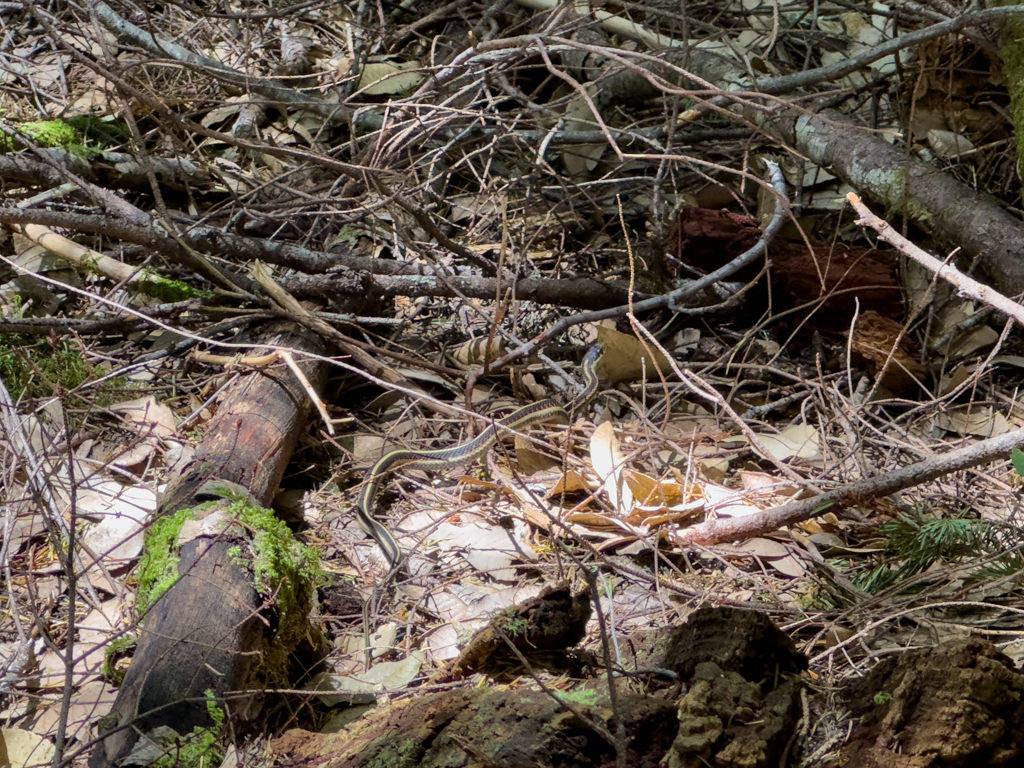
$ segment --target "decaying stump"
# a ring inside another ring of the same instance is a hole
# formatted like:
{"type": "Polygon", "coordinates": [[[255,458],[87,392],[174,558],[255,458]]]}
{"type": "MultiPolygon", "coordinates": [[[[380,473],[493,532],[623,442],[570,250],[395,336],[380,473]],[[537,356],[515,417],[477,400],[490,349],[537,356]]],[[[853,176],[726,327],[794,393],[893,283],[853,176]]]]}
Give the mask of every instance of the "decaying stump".
{"type": "Polygon", "coordinates": [[[849,687],[846,696],[854,725],[850,739],[841,750],[843,764],[851,768],[944,768],[969,765],[975,768],[1024,765],[1024,677],[1008,658],[986,639],[967,638],[949,642],[935,648],[911,651],[884,660],[849,687]]]}
{"type": "Polygon", "coordinates": [[[559,680],[549,695],[533,686],[527,678],[511,688],[478,686],[406,700],[370,713],[338,734],[322,735],[294,729],[272,743],[276,753],[314,765],[329,764],[333,768],[391,764],[456,767],[473,765],[612,766],[621,755],[629,766],[700,768],[708,766],[778,766],[800,716],[798,672],[806,667],[806,660],[794,648],[792,642],[764,616],[750,611],[706,608],[694,612],[685,624],[648,633],[646,641],[620,641],[620,647],[640,651],[637,657],[623,660],[625,668],[641,670],[636,676],[617,678],[614,704],[604,675],[586,680],[559,680]]]}

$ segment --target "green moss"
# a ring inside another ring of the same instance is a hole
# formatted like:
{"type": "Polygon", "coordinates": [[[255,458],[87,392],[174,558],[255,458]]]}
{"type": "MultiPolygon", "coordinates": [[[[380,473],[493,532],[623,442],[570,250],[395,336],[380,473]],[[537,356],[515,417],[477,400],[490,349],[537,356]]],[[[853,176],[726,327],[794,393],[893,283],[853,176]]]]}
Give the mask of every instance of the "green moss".
{"type": "Polygon", "coordinates": [[[419,765],[422,749],[416,741],[408,740],[399,745],[388,743],[366,763],[367,768],[395,768],[419,765]]]}
{"type": "Polygon", "coordinates": [[[128,144],[131,140],[131,131],[123,120],[112,118],[101,118],[89,115],[81,115],[69,118],[64,121],[75,130],[83,143],[98,145],[103,147],[120,146],[128,144]]]}
{"type": "Polygon", "coordinates": [[[287,658],[309,631],[308,614],[316,587],[323,579],[318,550],[296,541],[287,525],[275,516],[272,510],[236,501],[238,518],[253,532],[252,549],[252,566],[255,588],[276,603],[278,626],[268,647],[264,649],[261,667],[268,680],[279,683],[286,682],[287,658]]]}
{"type": "Polygon", "coordinates": [[[185,508],[172,515],[164,517],[152,524],[147,532],[143,555],[139,565],[139,583],[136,600],[136,611],[139,616],[143,616],[152,604],[179,579],[178,566],[180,558],[178,553],[177,540],[180,532],[186,521],[195,519],[195,514],[192,509],[185,508]]]}
{"type": "Polygon", "coordinates": [[[132,282],[130,287],[135,292],[166,303],[171,303],[196,298],[211,298],[214,294],[209,291],[200,290],[183,282],[164,278],[153,270],[147,269],[140,272],[140,278],[132,282]]]}
{"type": "Polygon", "coordinates": [[[113,730],[120,725],[121,717],[120,713],[112,712],[111,713],[99,719],[96,724],[97,733],[101,735],[113,730]]]}
{"type": "Polygon", "coordinates": [[[85,274],[101,274],[99,268],[99,256],[91,252],[81,255],[78,266],[85,274]]]}
{"type": "Polygon", "coordinates": [[[52,396],[59,389],[72,390],[86,381],[90,375],[90,368],[77,346],[67,341],[59,341],[49,338],[32,338],[19,334],[0,334],[0,375],[14,400],[28,398],[52,396]]]}
{"type": "Polygon", "coordinates": [[[493,626],[511,637],[517,637],[525,633],[529,626],[528,620],[520,616],[518,606],[510,606],[501,611],[492,618],[492,622],[493,626]]]}
{"type": "Polygon", "coordinates": [[[590,689],[580,689],[575,691],[570,691],[556,692],[555,697],[564,702],[586,706],[594,705],[598,698],[598,692],[590,689]]]}
{"type": "Polygon", "coordinates": [[[188,768],[214,768],[220,765],[224,757],[223,751],[220,747],[220,741],[224,728],[225,712],[218,704],[213,690],[206,690],[206,706],[213,724],[210,728],[195,728],[182,742],[169,746],[169,753],[150,764],[156,768],[174,768],[179,765],[188,768]]]}
{"type": "Polygon", "coordinates": [[[277,627],[263,650],[256,674],[271,684],[284,686],[287,682],[288,657],[310,631],[308,615],[316,587],[324,579],[317,550],[296,541],[289,528],[270,511],[254,504],[246,495],[235,493],[225,486],[223,493],[227,498],[180,511],[153,524],[147,534],[144,554],[139,568],[138,611],[140,616],[178,580],[178,538],[187,519],[202,519],[218,509],[241,523],[251,536],[251,541],[231,546],[229,554],[238,566],[251,568],[254,587],[275,609],[277,627]]]}
{"type": "MultiPolygon", "coordinates": [[[[61,148],[70,149],[79,139],[79,135],[75,129],[62,120],[28,122],[17,126],[18,130],[30,139],[36,145],[43,148],[61,148]]],[[[18,140],[5,133],[0,132],[0,152],[8,152],[24,148],[18,140]]]]}
{"type": "Polygon", "coordinates": [[[102,385],[89,389],[93,394],[95,404],[101,408],[106,408],[126,398],[134,398],[140,390],[147,389],[143,383],[130,381],[127,376],[118,376],[106,380],[102,385]]]}
{"type": "MultiPolygon", "coordinates": [[[[1003,23],[1003,43],[1000,51],[1003,64],[1002,79],[1010,94],[1010,113],[1016,134],[1018,165],[1024,156],[1024,19],[1015,16],[1006,19],[1003,23]]],[[[993,6],[1005,6],[1015,4],[1007,0],[995,0],[993,6]]]]}

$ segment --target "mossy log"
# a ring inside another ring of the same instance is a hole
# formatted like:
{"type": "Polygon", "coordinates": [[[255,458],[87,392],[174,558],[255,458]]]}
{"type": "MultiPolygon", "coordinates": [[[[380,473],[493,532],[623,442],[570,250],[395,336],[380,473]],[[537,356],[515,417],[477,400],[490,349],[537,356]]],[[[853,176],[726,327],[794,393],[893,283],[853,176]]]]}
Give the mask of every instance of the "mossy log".
{"type": "MultiPolygon", "coordinates": [[[[269,593],[247,545],[266,533],[241,519],[222,522],[177,539],[177,579],[173,574],[155,599],[145,598],[148,607],[135,655],[104,728],[106,736],[96,745],[90,759],[90,768],[116,766],[136,749],[157,749],[168,742],[167,733],[185,736],[193,730],[215,727],[207,701],[214,700],[230,714],[241,708],[224,697],[230,691],[243,691],[258,683],[253,672],[264,668],[265,651],[273,633],[281,628],[280,594],[269,593]]],[[[209,520],[212,504],[203,505],[212,485],[235,490],[236,512],[239,495],[246,497],[240,504],[256,508],[269,506],[312,406],[301,384],[283,363],[242,376],[226,393],[193,460],[166,491],[157,513],[160,520],[191,507],[198,513],[180,516],[209,520]]],[[[277,322],[257,341],[324,355],[324,343],[277,322]]],[[[318,361],[297,361],[314,389],[321,392],[326,379],[326,366],[318,361]]]]}

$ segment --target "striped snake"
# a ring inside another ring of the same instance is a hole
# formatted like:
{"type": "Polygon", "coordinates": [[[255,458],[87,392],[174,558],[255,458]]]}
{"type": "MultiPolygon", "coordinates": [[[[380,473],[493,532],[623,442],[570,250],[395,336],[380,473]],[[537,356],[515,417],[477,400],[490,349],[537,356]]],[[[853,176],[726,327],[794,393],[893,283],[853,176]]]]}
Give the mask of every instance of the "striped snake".
{"type": "Polygon", "coordinates": [[[446,469],[453,465],[468,463],[484,455],[503,433],[516,433],[536,423],[570,423],[570,417],[587,403],[597,392],[599,381],[596,369],[602,353],[601,345],[595,345],[588,352],[581,363],[583,387],[567,408],[549,399],[527,405],[500,419],[493,421],[474,439],[450,448],[419,451],[400,449],[386,454],[374,466],[364,488],[357,511],[357,518],[362,530],[376,541],[383,551],[393,572],[397,570],[404,560],[404,555],[393,535],[374,515],[374,502],[383,477],[398,468],[417,467],[437,470],[446,469]]]}

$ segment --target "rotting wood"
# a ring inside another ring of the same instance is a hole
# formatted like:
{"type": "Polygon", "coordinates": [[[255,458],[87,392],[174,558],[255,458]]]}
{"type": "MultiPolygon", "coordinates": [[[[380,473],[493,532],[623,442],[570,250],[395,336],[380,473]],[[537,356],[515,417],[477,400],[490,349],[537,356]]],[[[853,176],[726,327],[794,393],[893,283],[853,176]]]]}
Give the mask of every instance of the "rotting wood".
{"type": "MultiPolygon", "coordinates": [[[[203,536],[183,546],[178,567],[180,578],[155,604],[147,618],[134,657],[112,710],[114,729],[92,750],[90,768],[113,766],[130,754],[141,735],[165,727],[184,735],[194,727],[211,726],[206,701],[208,690],[219,701],[225,692],[245,690],[269,620],[248,568],[239,564],[231,541],[203,536]]],[[[171,484],[158,509],[158,518],[197,504],[202,487],[216,479],[242,486],[257,504],[269,507],[312,406],[301,385],[283,363],[242,376],[228,391],[195,457],[171,484]]],[[[291,323],[276,322],[258,342],[323,355],[326,347],[321,339],[295,331],[291,323]]],[[[314,390],[321,392],[326,380],[326,364],[315,360],[298,361],[314,390]]]]}

